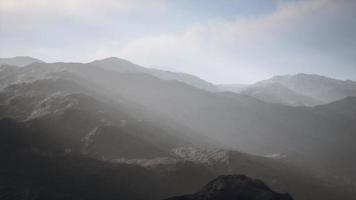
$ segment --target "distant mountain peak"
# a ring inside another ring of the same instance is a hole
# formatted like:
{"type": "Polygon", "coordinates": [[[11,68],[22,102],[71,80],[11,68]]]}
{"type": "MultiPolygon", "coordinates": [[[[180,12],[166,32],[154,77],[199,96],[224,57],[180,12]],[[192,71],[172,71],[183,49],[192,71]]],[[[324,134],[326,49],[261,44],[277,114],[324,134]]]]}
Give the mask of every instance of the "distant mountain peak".
{"type": "Polygon", "coordinates": [[[144,73],[155,77],[162,80],[176,80],[197,88],[209,91],[218,91],[218,89],[212,84],[204,80],[203,80],[196,76],[184,73],[181,73],[152,68],[148,68],[138,65],[127,60],[115,57],[110,57],[100,60],[96,60],[90,63],[97,66],[108,70],[125,73],[144,73]]]}
{"type": "Polygon", "coordinates": [[[339,80],[321,75],[313,74],[300,73],[293,75],[283,75],[275,76],[269,79],[262,81],[256,83],[246,89],[250,95],[265,101],[284,104],[287,105],[294,105],[289,102],[295,102],[295,105],[300,106],[311,106],[324,104],[339,100],[349,96],[356,96],[356,82],[350,81],[339,80]],[[278,88],[282,88],[278,86],[284,86],[286,90],[277,95],[275,94],[278,88]],[[263,95],[259,94],[263,92],[263,95]],[[290,98],[283,98],[288,97],[290,98]]]}
{"type": "Polygon", "coordinates": [[[42,63],[43,61],[36,58],[31,57],[27,56],[15,56],[17,57],[1,58],[0,59],[0,65],[6,64],[10,65],[21,66],[19,67],[25,66],[29,64],[36,63],[42,63]]]}
{"type": "Polygon", "coordinates": [[[260,82],[265,82],[283,80],[289,80],[293,79],[306,80],[323,81],[342,81],[340,80],[326,76],[321,75],[317,74],[299,73],[296,74],[290,75],[280,75],[274,76],[271,78],[260,82]]]}
{"type": "Polygon", "coordinates": [[[92,62],[104,62],[108,63],[109,62],[114,62],[112,63],[118,62],[123,63],[121,62],[128,63],[133,64],[133,63],[125,59],[120,58],[116,57],[107,57],[107,58],[96,60],[92,62]]]}

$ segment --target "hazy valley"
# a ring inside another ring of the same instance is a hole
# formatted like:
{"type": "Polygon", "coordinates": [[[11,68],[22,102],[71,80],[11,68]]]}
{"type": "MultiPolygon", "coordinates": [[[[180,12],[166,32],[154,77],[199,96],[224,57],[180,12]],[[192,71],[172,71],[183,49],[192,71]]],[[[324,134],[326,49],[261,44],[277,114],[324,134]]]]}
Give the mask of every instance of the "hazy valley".
{"type": "Polygon", "coordinates": [[[111,58],[85,63],[48,63],[29,57],[16,57],[0,60],[0,126],[1,134],[0,199],[176,199],[229,199],[244,198],[249,199],[352,200],[356,198],[356,146],[356,83],[352,81],[343,81],[315,75],[304,74],[279,76],[250,85],[231,87],[215,85],[192,75],[146,68],[118,58],[111,58]],[[228,174],[242,174],[248,176],[222,176],[228,174]],[[213,189],[222,187],[221,192],[213,189]]]}

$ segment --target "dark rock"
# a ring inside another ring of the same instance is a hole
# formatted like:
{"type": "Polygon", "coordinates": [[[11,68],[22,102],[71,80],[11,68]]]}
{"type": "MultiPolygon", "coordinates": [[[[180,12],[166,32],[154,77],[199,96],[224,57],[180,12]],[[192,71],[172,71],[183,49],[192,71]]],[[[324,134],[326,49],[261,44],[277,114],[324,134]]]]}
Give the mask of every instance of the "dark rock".
{"type": "Polygon", "coordinates": [[[293,198],[288,194],[281,194],[273,191],[261,181],[256,179],[252,179],[244,175],[222,175],[215,179],[209,183],[200,191],[192,195],[188,195],[177,197],[170,198],[166,200],[292,200],[293,198]]]}

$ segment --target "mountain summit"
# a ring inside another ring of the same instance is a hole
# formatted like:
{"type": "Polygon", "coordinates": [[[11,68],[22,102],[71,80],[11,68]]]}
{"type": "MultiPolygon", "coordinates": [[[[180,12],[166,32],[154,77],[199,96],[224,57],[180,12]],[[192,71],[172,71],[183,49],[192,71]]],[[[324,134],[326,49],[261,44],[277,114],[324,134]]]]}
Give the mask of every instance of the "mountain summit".
{"type": "Polygon", "coordinates": [[[26,56],[15,56],[17,57],[5,58],[0,58],[0,66],[4,64],[19,66],[21,67],[29,64],[36,63],[40,63],[44,62],[38,59],[26,56]]]}
{"type": "Polygon", "coordinates": [[[251,85],[243,86],[239,85],[219,86],[221,90],[234,92],[243,94],[254,97],[266,102],[282,104],[290,106],[312,106],[325,104],[340,100],[349,96],[356,96],[356,82],[349,80],[339,80],[319,75],[302,73],[294,75],[279,75],[266,80],[260,81],[251,85]]]}
{"type": "Polygon", "coordinates": [[[306,74],[302,73],[300,74],[292,75],[276,76],[268,80],[256,83],[262,85],[266,85],[276,83],[282,84],[284,86],[294,91],[299,94],[306,96],[321,102],[321,104],[339,100],[349,96],[356,96],[356,82],[348,80],[347,81],[335,79],[323,76],[312,74],[306,74]]]}
{"type": "Polygon", "coordinates": [[[91,64],[101,67],[105,69],[114,71],[128,73],[126,72],[137,73],[145,73],[156,77],[163,80],[176,80],[195,87],[201,89],[209,91],[214,91],[214,92],[218,91],[217,87],[211,83],[201,79],[198,77],[190,74],[174,72],[162,70],[150,68],[146,68],[133,63],[124,59],[119,58],[115,57],[111,57],[91,62],[91,64]]]}

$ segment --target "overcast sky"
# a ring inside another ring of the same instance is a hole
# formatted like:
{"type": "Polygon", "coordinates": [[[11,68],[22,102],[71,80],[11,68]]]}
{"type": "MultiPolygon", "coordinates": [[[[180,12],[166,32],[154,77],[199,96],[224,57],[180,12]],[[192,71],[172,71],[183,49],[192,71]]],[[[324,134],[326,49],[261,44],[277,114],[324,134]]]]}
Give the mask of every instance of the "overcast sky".
{"type": "Polygon", "coordinates": [[[38,58],[48,62],[63,61],[73,61],[84,62],[113,56],[127,59],[140,65],[195,74],[206,80],[216,83],[249,83],[267,78],[279,74],[314,73],[342,79],[356,80],[356,0],[209,0],[0,0],[0,57],[10,57],[20,55],[26,55],[38,58]]]}

